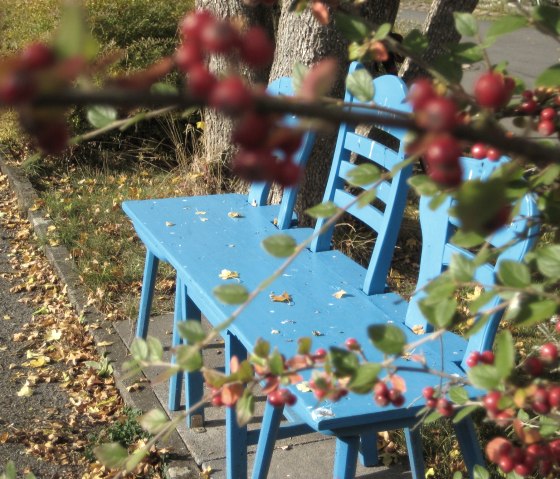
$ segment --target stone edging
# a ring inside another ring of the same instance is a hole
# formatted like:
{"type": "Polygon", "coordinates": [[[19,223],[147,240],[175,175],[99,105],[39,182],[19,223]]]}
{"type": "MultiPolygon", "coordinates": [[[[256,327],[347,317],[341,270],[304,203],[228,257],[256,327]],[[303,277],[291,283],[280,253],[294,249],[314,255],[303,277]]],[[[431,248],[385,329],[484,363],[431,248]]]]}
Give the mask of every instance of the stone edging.
{"type": "MultiPolygon", "coordinates": [[[[107,355],[113,362],[115,383],[125,403],[130,406],[146,411],[156,408],[163,409],[155,394],[150,387],[143,387],[133,392],[129,392],[126,387],[135,382],[125,378],[123,366],[129,355],[127,347],[110,322],[105,322],[104,327],[90,330],[95,342],[97,351],[101,355],[107,355]],[[111,345],[105,346],[96,346],[101,343],[111,345]]],[[[105,320],[103,314],[95,308],[87,303],[87,295],[77,272],[69,251],[63,246],[52,246],[47,243],[41,247],[62,283],[66,285],[70,302],[89,324],[100,323],[105,320]]],[[[2,154],[0,154],[0,172],[7,176],[11,187],[17,197],[19,211],[27,217],[37,237],[46,239],[49,226],[53,225],[52,220],[46,218],[41,209],[33,209],[39,197],[31,184],[21,171],[7,164],[2,154]]],[[[168,477],[184,477],[190,472],[198,469],[185,444],[175,430],[165,442],[165,446],[174,451],[169,457],[168,477]]]]}

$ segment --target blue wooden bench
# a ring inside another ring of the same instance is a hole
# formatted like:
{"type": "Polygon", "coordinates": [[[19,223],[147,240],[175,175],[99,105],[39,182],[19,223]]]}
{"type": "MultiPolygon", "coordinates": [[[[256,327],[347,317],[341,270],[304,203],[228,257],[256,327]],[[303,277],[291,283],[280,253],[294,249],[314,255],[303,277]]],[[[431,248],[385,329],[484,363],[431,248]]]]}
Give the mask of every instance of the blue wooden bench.
{"type": "MultiPolygon", "coordinates": [[[[286,292],[293,298],[289,304],[273,303],[267,295],[260,295],[231,326],[224,336],[226,373],[232,356],[244,357],[261,336],[278,346],[287,355],[295,354],[297,347],[296,337],[315,335],[318,348],[343,343],[356,327],[349,318],[371,318],[371,311],[377,311],[371,300],[373,293],[382,294],[386,289],[385,283],[407,196],[407,180],[411,173],[411,165],[398,170],[391,180],[383,181],[378,188],[376,203],[360,208],[351,208],[348,213],[365,223],[377,236],[368,268],[362,268],[339,251],[331,250],[332,228],[322,234],[271,287],[278,293],[286,292]],[[343,300],[332,296],[341,290],[347,291],[343,300]]],[[[177,319],[198,319],[201,311],[213,326],[228,319],[234,308],[220,304],[212,294],[212,290],[219,282],[218,274],[225,268],[238,272],[244,285],[252,291],[282,262],[263,251],[260,245],[265,233],[271,234],[270,217],[256,212],[240,200],[231,203],[234,211],[244,206],[243,227],[230,228],[220,219],[228,210],[228,197],[220,196],[180,200],[194,202],[208,220],[202,222],[194,207],[184,211],[175,204],[161,200],[150,209],[147,202],[126,202],[124,207],[143,241],[147,243],[148,255],[164,258],[176,269],[178,288],[175,315],[177,319]],[[172,223],[175,227],[165,227],[165,221],[172,223]]],[[[345,186],[348,173],[353,167],[351,155],[356,154],[360,162],[370,161],[384,171],[390,170],[404,160],[403,129],[390,126],[378,131],[375,141],[355,132],[354,128],[341,125],[324,199],[343,207],[354,197],[345,186]]],[[[259,434],[237,425],[234,411],[227,409],[226,417],[227,476],[236,479],[246,477],[247,444],[256,443],[259,434]]],[[[398,77],[387,76],[374,79],[375,103],[409,113],[411,108],[406,102],[406,86],[398,77]]],[[[186,382],[186,407],[199,398],[200,385],[190,373],[186,382]]],[[[378,113],[367,109],[347,91],[344,102],[356,104],[352,108],[370,112],[374,124],[378,113]]],[[[293,228],[286,231],[299,242],[310,234],[308,229],[293,228]]],[[[364,450],[364,462],[371,465],[375,462],[376,449],[364,450]]],[[[284,428],[281,434],[285,437],[296,434],[304,424],[284,428]]],[[[146,270],[145,282],[154,273],[152,266],[146,270]]],[[[141,319],[150,308],[147,304],[142,307],[141,319]]],[[[320,220],[315,228],[320,229],[324,223],[320,220]]],[[[351,71],[360,67],[353,63],[351,71]]],[[[364,443],[372,443],[364,435],[364,443]]]]}
{"type": "MultiPolygon", "coordinates": [[[[354,477],[361,436],[367,433],[404,428],[413,478],[424,479],[423,451],[419,427],[411,429],[418,422],[417,413],[426,405],[421,390],[428,385],[439,386],[439,378],[416,372],[398,372],[406,380],[408,404],[401,407],[379,407],[373,400],[371,394],[361,396],[351,393],[337,403],[319,404],[325,409],[320,409],[313,394],[289,387],[297,399],[295,406],[284,409],[267,404],[263,418],[252,479],[266,479],[276,439],[281,433],[282,414],[291,419],[301,421],[308,427],[308,432],[319,432],[336,437],[334,478],[347,479],[354,477]]],[[[391,323],[400,327],[410,343],[421,338],[412,331],[420,326],[426,332],[433,330],[417,306],[423,295],[421,289],[427,282],[441,274],[449,265],[454,255],[459,254],[473,259],[473,253],[453,245],[449,241],[457,226],[456,221],[447,214],[451,203],[450,198],[434,211],[428,206],[431,198],[420,198],[420,219],[423,239],[420,269],[417,287],[419,291],[408,303],[394,293],[372,295],[364,301],[362,312],[348,305],[346,314],[351,314],[352,321],[344,321],[344,331],[349,336],[364,338],[367,325],[391,323]]],[[[467,341],[454,333],[446,332],[441,341],[425,344],[414,353],[424,355],[429,367],[463,377],[468,368],[465,362],[471,352],[491,349],[502,313],[499,309],[492,314],[483,327],[467,341]]],[[[528,218],[537,217],[537,208],[531,196],[526,196],[521,203],[518,219],[487,239],[496,248],[504,248],[495,264],[483,264],[476,270],[475,279],[487,286],[494,285],[496,269],[503,260],[521,261],[535,241],[537,228],[528,224],[528,218]]],[[[472,477],[474,465],[484,463],[471,419],[468,417],[454,426],[466,465],[472,477]]],[[[485,178],[497,167],[496,163],[465,158],[462,161],[466,178],[485,178]]],[[[366,357],[372,362],[384,360],[382,354],[371,346],[367,340],[362,342],[366,357]]],[[[287,355],[293,348],[286,348],[282,342],[272,340],[273,345],[287,355]]],[[[501,299],[495,298],[485,306],[485,310],[495,310],[501,299]]],[[[396,362],[409,367],[414,364],[403,358],[396,362]]],[[[290,333],[285,337],[296,340],[296,336],[290,333]]],[[[477,395],[475,390],[470,389],[471,398],[477,395]]]]}
{"type": "MultiPolygon", "coordinates": [[[[297,224],[294,211],[298,188],[294,187],[284,189],[280,204],[267,204],[271,184],[258,182],[251,185],[248,195],[240,194],[229,194],[130,201],[123,202],[123,209],[132,221],[138,235],[146,247],[146,256],[136,332],[137,337],[147,338],[149,321],[159,261],[169,262],[166,240],[170,239],[184,241],[179,247],[200,241],[204,236],[209,248],[234,247],[232,235],[240,234],[262,239],[297,224]],[[205,230],[205,235],[198,235],[198,229],[205,230]],[[193,232],[196,238],[186,238],[193,232]]],[[[176,292],[174,313],[173,348],[181,343],[176,325],[179,320],[200,317],[200,311],[188,299],[179,277],[176,283],[176,292]]],[[[202,377],[193,373],[186,384],[188,403],[193,404],[202,399],[202,377]]],[[[170,380],[169,409],[173,411],[180,408],[182,374],[176,374],[170,380]]],[[[315,135],[308,131],[304,136],[301,146],[294,156],[294,162],[304,166],[312,149],[315,135]]],[[[267,89],[268,94],[293,96],[292,78],[282,77],[269,85],[267,89]]],[[[200,409],[189,415],[188,422],[196,417],[195,421],[201,426],[204,411],[200,409]]],[[[285,116],[283,123],[293,126],[299,120],[294,116],[285,116]]],[[[300,239],[311,233],[311,229],[300,229],[300,239]]]]}

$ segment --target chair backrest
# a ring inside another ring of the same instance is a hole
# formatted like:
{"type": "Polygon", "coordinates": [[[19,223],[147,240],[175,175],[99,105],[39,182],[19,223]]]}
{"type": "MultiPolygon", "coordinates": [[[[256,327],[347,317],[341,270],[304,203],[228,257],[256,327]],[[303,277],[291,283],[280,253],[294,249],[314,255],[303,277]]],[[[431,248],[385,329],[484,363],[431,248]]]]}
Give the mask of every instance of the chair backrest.
{"type": "MultiPolygon", "coordinates": [[[[287,229],[292,225],[294,209],[298,191],[298,185],[284,189],[277,220],[277,227],[280,229],[287,229]]],[[[256,182],[251,185],[248,197],[249,203],[259,206],[267,204],[268,197],[270,189],[270,183],[256,182]]],[[[298,164],[304,167],[311,152],[315,138],[315,133],[308,131],[303,135],[302,144],[294,156],[293,161],[298,164]]],[[[294,96],[292,77],[281,77],[270,84],[267,89],[267,92],[272,95],[294,96]]],[[[297,126],[298,120],[295,115],[286,115],[283,119],[283,123],[289,126],[297,126]]],[[[281,151],[274,152],[280,157],[284,156],[281,151]]]]}
{"type": "MultiPolygon", "coordinates": [[[[394,175],[391,180],[384,181],[378,186],[376,194],[376,205],[371,204],[361,207],[355,204],[347,211],[377,233],[376,239],[362,289],[367,294],[382,293],[386,287],[386,279],[398,234],[406,201],[408,189],[407,181],[412,171],[412,166],[406,166],[394,175]]],[[[346,189],[348,172],[357,165],[351,162],[352,154],[359,155],[359,161],[370,161],[383,172],[389,171],[405,159],[404,143],[405,129],[396,127],[384,126],[375,129],[375,139],[356,133],[355,127],[343,123],[339,129],[332,165],[323,201],[330,201],[341,207],[347,206],[356,196],[346,189]]],[[[392,75],[384,75],[373,80],[375,104],[405,113],[411,112],[411,105],[406,102],[407,88],[402,80],[392,75]]],[[[350,108],[354,111],[371,114],[373,124],[377,116],[390,116],[386,113],[365,108],[363,103],[346,90],[344,102],[356,104],[350,108]]],[[[314,251],[325,251],[331,248],[333,226],[315,239],[310,247],[314,251]]],[[[327,220],[321,219],[316,222],[316,231],[322,228],[327,220]]],[[[355,61],[350,68],[351,73],[363,67],[355,61]]]]}
{"type": "MultiPolygon", "coordinates": [[[[457,220],[448,214],[453,201],[450,197],[434,211],[429,206],[431,199],[427,197],[420,197],[420,221],[422,232],[422,249],[417,289],[408,306],[406,321],[407,326],[411,328],[421,326],[426,333],[433,329],[421,312],[418,303],[425,295],[421,288],[448,268],[453,256],[459,254],[469,258],[475,258],[475,253],[452,244],[450,240],[457,229],[457,220]]],[[[521,261],[535,243],[539,227],[532,220],[539,214],[533,196],[529,194],[521,199],[517,216],[513,221],[488,237],[486,241],[496,248],[503,248],[494,264],[484,263],[475,270],[474,279],[487,288],[495,284],[496,278],[495,274],[500,263],[505,260],[521,261]]],[[[462,359],[462,367],[466,368],[465,362],[471,352],[491,349],[503,311],[495,307],[502,301],[497,295],[481,309],[480,313],[493,310],[483,327],[470,337],[466,351],[462,359]]],[[[461,159],[464,179],[487,179],[494,170],[509,159],[503,156],[499,162],[466,158],[461,159]]]]}

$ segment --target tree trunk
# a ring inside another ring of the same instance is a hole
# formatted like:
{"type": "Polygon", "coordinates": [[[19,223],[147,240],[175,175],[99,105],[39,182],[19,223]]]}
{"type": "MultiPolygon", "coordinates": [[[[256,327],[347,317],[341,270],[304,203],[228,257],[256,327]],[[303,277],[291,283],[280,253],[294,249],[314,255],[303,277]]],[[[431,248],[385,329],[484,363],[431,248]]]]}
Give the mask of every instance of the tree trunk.
{"type": "MultiPolygon", "coordinates": [[[[455,11],[472,13],[478,4],[478,0],[433,0],[433,1],[423,27],[423,33],[427,36],[429,43],[428,48],[424,54],[423,59],[429,62],[444,52],[445,45],[457,43],[461,37],[455,28],[453,14],[455,11]]],[[[404,63],[399,73],[403,80],[408,83],[419,76],[425,76],[429,74],[417,65],[407,59],[404,63]]]]}
{"type": "MultiPolygon", "coordinates": [[[[277,35],[275,58],[271,69],[269,82],[283,76],[291,76],[294,63],[299,62],[308,66],[326,57],[331,56],[340,59],[339,75],[332,94],[338,97],[343,96],[345,74],[348,67],[347,53],[348,43],[337,30],[333,22],[326,26],[320,25],[313,17],[308,9],[300,15],[288,10],[292,0],[281,0],[282,5],[277,35]]],[[[305,178],[302,184],[296,208],[301,219],[305,219],[301,211],[321,202],[330,166],[330,161],[336,136],[335,132],[324,132],[317,135],[317,139],[307,165],[305,178]]],[[[394,23],[399,6],[399,0],[371,0],[360,7],[360,13],[373,24],[394,23]]]]}
{"type": "MultiPolygon", "coordinates": [[[[205,109],[203,113],[204,129],[202,155],[195,160],[200,165],[195,165],[195,170],[206,171],[210,168],[221,170],[223,165],[228,164],[235,150],[230,139],[232,127],[232,122],[230,118],[211,109],[205,109]]],[[[241,0],[196,0],[196,8],[210,10],[219,18],[226,18],[230,19],[239,18],[248,26],[259,25],[269,30],[272,37],[273,11],[270,7],[246,7],[241,0]]],[[[266,83],[268,79],[269,69],[256,71],[238,64],[239,72],[250,83],[266,83]]],[[[227,59],[217,55],[210,58],[209,69],[219,76],[227,74],[229,66],[227,59]]],[[[221,173],[213,172],[220,177],[221,173]]]]}

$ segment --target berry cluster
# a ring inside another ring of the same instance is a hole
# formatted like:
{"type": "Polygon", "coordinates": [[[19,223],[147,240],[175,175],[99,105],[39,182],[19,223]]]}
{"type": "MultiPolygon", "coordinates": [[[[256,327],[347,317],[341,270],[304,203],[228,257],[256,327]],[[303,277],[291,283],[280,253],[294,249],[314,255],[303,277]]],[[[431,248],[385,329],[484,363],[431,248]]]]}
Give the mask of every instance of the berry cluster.
{"type": "Polygon", "coordinates": [[[476,143],[471,146],[470,153],[473,158],[482,160],[483,159],[487,159],[494,162],[498,161],[502,157],[501,152],[497,149],[493,147],[486,145],[482,143],[476,143]]]}
{"type": "Polygon", "coordinates": [[[297,399],[288,389],[283,388],[279,388],[269,393],[267,397],[268,401],[272,406],[276,407],[280,407],[285,405],[292,406],[296,403],[297,399]]]}
{"type": "Polygon", "coordinates": [[[467,367],[471,368],[481,363],[484,364],[490,364],[488,365],[494,364],[495,356],[492,351],[482,351],[484,352],[473,351],[469,356],[466,361],[467,367]]]}
{"type": "Polygon", "coordinates": [[[488,71],[480,76],[477,80],[474,87],[474,94],[476,102],[482,107],[496,110],[505,107],[512,97],[515,86],[515,82],[512,78],[495,71],[488,71]]]}
{"type": "Polygon", "coordinates": [[[444,417],[450,417],[454,414],[454,409],[452,403],[444,397],[438,397],[434,388],[429,386],[422,389],[422,394],[426,402],[426,407],[430,409],[434,409],[444,417]]]}
{"type": "Polygon", "coordinates": [[[348,390],[338,384],[334,385],[330,376],[325,373],[315,375],[311,381],[309,381],[309,386],[318,400],[328,399],[332,401],[337,401],[348,394],[348,390]]]}
{"type": "Polygon", "coordinates": [[[533,129],[543,136],[549,136],[558,131],[557,116],[557,109],[560,104],[560,98],[558,91],[539,88],[536,91],[526,90],[522,93],[522,102],[517,106],[516,111],[534,117],[538,116],[538,120],[533,122],[533,129]]]}
{"type": "Polygon", "coordinates": [[[298,182],[301,174],[300,167],[291,160],[301,145],[302,136],[300,132],[277,125],[276,118],[269,114],[256,112],[253,108],[254,94],[245,84],[239,76],[232,75],[220,80],[209,71],[205,64],[207,54],[237,55],[248,66],[261,68],[271,63],[274,55],[274,45],[264,30],[259,27],[253,27],[244,32],[239,31],[230,21],[216,19],[209,11],[200,10],[187,15],[181,25],[183,41],[175,56],[175,61],[180,70],[187,74],[189,90],[193,96],[221,111],[239,119],[232,135],[232,141],[241,148],[233,160],[233,169],[236,174],[249,181],[276,181],[285,187],[298,182]],[[282,160],[274,153],[281,151],[282,160]]]}
{"type": "Polygon", "coordinates": [[[524,370],[530,375],[534,377],[542,376],[547,367],[550,368],[554,368],[558,361],[559,354],[557,345],[551,342],[547,342],[540,347],[538,356],[531,356],[526,359],[524,363],[524,370]]]}
{"type": "Polygon", "coordinates": [[[385,381],[378,381],[374,386],[373,390],[374,394],[374,399],[377,404],[382,407],[389,406],[387,405],[391,404],[396,407],[400,407],[405,403],[405,398],[402,392],[399,388],[390,388],[385,381]]]}
{"type": "Polygon", "coordinates": [[[546,477],[554,471],[558,472],[560,467],[560,439],[556,439],[548,443],[544,442],[539,442],[522,446],[516,446],[509,440],[502,437],[492,439],[486,449],[487,455],[491,462],[495,464],[506,474],[513,471],[518,475],[524,477],[532,474],[538,472],[540,477],[546,477]]]}
{"type": "Polygon", "coordinates": [[[431,81],[427,79],[420,79],[411,86],[408,98],[413,107],[418,125],[430,132],[422,146],[427,173],[434,181],[443,186],[450,187],[457,187],[462,182],[462,171],[459,160],[462,153],[462,148],[457,139],[449,133],[459,122],[459,111],[453,99],[444,96],[438,95],[431,81]]]}
{"type": "Polygon", "coordinates": [[[26,131],[34,137],[37,144],[45,153],[56,154],[62,152],[66,146],[69,138],[69,134],[64,117],[56,110],[33,110],[23,107],[34,99],[39,92],[54,85],[68,83],[73,80],[75,71],[81,66],[76,64],[79,60],[67,61],[60,65],[53,49],[42,43],[33,43],[26,47],[19,55],[7,60],[8,68],[0,74],[0,105],[15,106],[21,108],[20,115],[21,124],[26,131]]]}

